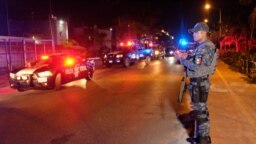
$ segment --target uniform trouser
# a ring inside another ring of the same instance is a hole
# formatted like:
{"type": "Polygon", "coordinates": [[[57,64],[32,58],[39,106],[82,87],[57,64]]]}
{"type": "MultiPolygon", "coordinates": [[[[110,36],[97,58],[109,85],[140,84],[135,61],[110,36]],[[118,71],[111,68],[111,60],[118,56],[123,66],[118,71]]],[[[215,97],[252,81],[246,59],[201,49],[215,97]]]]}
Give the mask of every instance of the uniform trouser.
{"type": "Polygon", "coordinates": [[[197,136],[200,137],[205,137],[209,136],[210,129],[209,118],[209,114],[208,110],[207,103],[209,88],[210,84],[208,79],[204,80],[198,81],[193,82],[193,80],[190,84],[190,93],[192,102],[193,114],[194,121],[195,119],[197,123],[197,136]]]}

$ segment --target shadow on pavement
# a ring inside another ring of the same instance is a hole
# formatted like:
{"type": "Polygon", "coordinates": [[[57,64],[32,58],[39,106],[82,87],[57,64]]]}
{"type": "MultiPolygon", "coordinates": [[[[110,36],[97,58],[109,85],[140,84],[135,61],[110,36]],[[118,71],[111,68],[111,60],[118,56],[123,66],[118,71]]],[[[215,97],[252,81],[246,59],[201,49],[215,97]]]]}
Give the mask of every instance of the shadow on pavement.
{"type": "Polygon", "coordinates": [[[187,113],[185,113],[178,116],[177,117],[180,122],[187,131],[189,137],[193,137],[194,133],[193,134],[194,130],[194,121],[191,115],[191,112],[187,113]]]}
{"type": "Polygon", "coordinates": [[[56,131],[57,128],[52,126],[51,124],[43,120],[43,119],[33,115],[23,110],[18,109],[16,108],[0,107],[0,128],[1,126],[0,133],[0,142],[1,144],[7,142],[5,141],[9,141],[9,138],[12,137],[11,134],[16,134],[20,132],[20,133],[26,131],[26,132],[30,132],[33,130],[29,129],[33,127],[30,125],[34,125],[35,125],[45,129],[52,132],[56,131]],[[23,125],[29,125],[31,126],[31,127],[27,128],[27,130],[22,129],[21,127],[25,126],[23,125]]]}
{"type": "Polygon", "coordinates": [[[74,135],[75,134],[65,134],[65,135],[59,138],[54,138],[56,139],[51,140],[51,144],[63,144],[69,142],[70,140],[74,135]]]}
{"type": "Polygon", "coordinates": [[[247,77],[242,77],[241,79],[245,81],[249,84],[256,84],[256,80],[253,80],[247,77]]]}

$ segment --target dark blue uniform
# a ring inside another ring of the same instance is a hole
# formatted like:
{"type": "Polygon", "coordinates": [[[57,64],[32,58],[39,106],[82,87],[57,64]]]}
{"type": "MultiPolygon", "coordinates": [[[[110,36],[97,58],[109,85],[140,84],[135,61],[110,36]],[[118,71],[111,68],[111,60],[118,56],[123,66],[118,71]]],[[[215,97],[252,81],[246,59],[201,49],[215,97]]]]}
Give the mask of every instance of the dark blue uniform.
{"type": "Polygon", "coordinates": [[[188,90],[189,89],[192,102],[193,113],[193,117],[196,121],[197,125],[197,136],[200,138],[210,138],[209,135],[210,129],[209,118],[209,114],[207,104],[207,100],[210,86],[210,82],[209,77],[213,74],[217,64],[218,52],[218,51],[215,47],[215,46],[211,41],[207,40],[198,45],[192,54],[186,59],[181,59],[181,63],[186,67],[186,71],[187,77],[191,78],[190,79],[190,82],[188,86],[188,90]]]}

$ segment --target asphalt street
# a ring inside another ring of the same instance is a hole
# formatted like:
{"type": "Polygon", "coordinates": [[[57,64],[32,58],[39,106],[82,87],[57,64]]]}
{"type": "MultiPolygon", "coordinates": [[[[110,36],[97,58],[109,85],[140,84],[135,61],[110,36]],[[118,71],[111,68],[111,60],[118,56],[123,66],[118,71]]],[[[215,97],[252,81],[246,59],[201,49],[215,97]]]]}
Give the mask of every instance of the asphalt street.
{"type": "MultiPolygon", "coordinates": [[[[176,101],[183,69],[182,66],[173,64],[174,59],[154,60],[149,66],[145,66],[143,62],[137,64],[127,69],[121,67],[105,68],[97,69],[93,81],[80,80],[64,85],[59,91],[49,90],[31,90],[24,92],[18,92],[9,88],[2,78],[0,92],[0,144],[187,144],[186,139],[188,136],[188,132],[184,125],[176,116],[177,105],[176,101]]],[[[213,144],[243,144],[247,143],[251,144],[255,143],[256,137],[256,112],[255,98],[256,86],[248,81],[246,76],[233,71],[225,64],[220,61],[215,75],[211,78],[212,84],[209,99],[209,106],[211,121],[211,133],[213,144]]],[[[185,114],[190,111],[190,100],[187,94],[182,102],[182,113],[185,114]]]]}

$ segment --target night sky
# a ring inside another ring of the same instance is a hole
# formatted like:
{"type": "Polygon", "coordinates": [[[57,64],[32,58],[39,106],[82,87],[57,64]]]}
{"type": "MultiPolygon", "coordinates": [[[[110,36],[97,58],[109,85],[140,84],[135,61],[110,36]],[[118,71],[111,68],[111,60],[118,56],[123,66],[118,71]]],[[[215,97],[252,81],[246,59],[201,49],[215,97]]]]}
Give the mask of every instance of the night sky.
{"type": "MultiPolygon", "coordinates": [[[[100,27],[110,27],[115,24],[119,17],[130,17],[139,21],[144,22],[153,17],[156,21],[155,25],[165,27],[170,33],[177,33],[185,29],[192,27],[197,21],[202,21],[206,16],[210,17],[211,24],[217,23],[219,13],[217,9],[213,9],[207,13],[203,8],[206,0],[135,0],[65,0],[8,0],[9,18],[22,20],[47,19],[50,11],[59,18],[64,18],[73,26],[89,25],[88,26],[96,24],[100,27]]],[[[246,6],[239,4],[239,0],[215,0],[209,1],[214,7],[222,9],[222,13],[223,21],[231,21],[234,23],[241,21],[246,24],[248,20],[249,15],[252,10],[254,4],[246,6]]]]}

